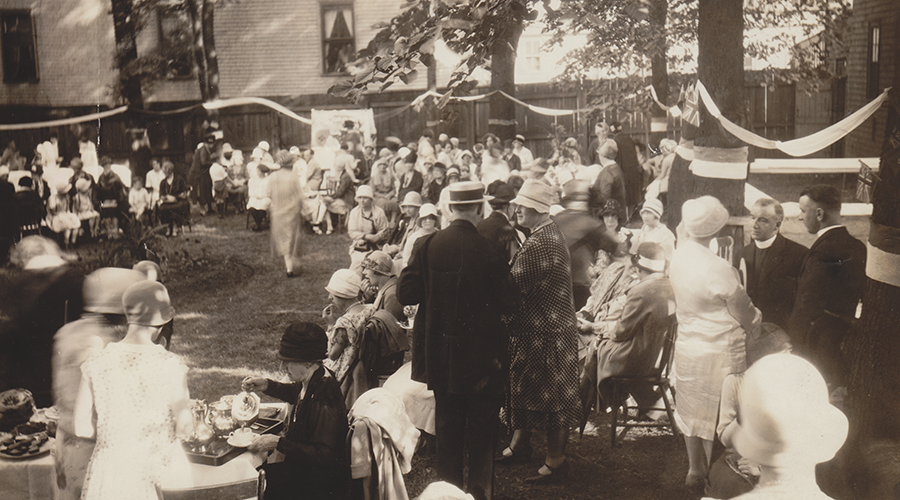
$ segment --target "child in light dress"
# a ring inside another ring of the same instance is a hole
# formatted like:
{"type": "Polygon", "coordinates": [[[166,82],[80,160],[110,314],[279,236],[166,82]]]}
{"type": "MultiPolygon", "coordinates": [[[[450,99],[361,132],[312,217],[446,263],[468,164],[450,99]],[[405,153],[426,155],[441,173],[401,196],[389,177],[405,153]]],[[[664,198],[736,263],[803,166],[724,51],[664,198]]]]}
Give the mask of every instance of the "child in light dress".
{"type": "Polygon", "coordinates": [[[632,253],[635,253],[637,249],[642,242],[654,242],[660,244],[664,250],[667,261],[671,261],[672,254],[675,248],[676,237],[665,225],[660,222],[663,212],[663,205],[661,201],[655,198],[646,199],[639,213],[644,223],[640,231],[634,233],[632,244],[632,253]]]}
{"type": "Polygon", "coordinates": [[[91,195],[92,185],[89,180],[82,178],[75,182],[76,195],[73,198],[72,209],[82,223],[86,220],[89,231],[89,236],[92,238],[96,237],[99,231],[99,226],[100,214],[95,209],[91,195]]]}
{"type": "Polygon", "coordinates": [[[75,244],[81,224],[81,222],[77,215],[70,210],[70,205],[69,192],[72,186],[68,181],[61,181],[55,187],[55,191],[48,200],[47,205],[47,224],[51,231],[62,235],[64,246],[68,247],[75,244]]]}
{"type": "Polygon", "coordinates": [[[136,176],[133,180],[128,199],[129,203],[129,212],[133,214],[136,221],[143,221],[145,212],[148,210],[151,201],[151,197],[148,191],[144,188],[142,179],[136,176]]]}

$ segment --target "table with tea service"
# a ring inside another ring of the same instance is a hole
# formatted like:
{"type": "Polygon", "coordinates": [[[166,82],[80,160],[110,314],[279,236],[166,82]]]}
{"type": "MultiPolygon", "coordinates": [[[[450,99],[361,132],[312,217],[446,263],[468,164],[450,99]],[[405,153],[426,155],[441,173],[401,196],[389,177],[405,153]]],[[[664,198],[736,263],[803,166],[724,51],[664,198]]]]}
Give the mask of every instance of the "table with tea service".
{"type": "MultiPolygon", "coordinates": [[[[194,486],[216,485],[256,477],[258,467],[268,461],[280,461],[280,453],[252,452],[246,449],[259,434],[280,432],[289,414],[289,405],[285,403],[260,403],[258,395],[251,393],[242,393],[212,402],[193,401],[191,409],[194,424],[192,434],[182,442],[190,464],[194,486]]],[[[54,500],[61,497],[56,483],[55,454],[55,439],[50,437],[43,441],[34,437],[32,448],[26,448],[24,454],[16,456],[0,452],[0,497],[4,500],[54,500]]],[[[55,412],[53,408],[34,410],[30,422],[40,422],[55,431],[55,412]]]]}

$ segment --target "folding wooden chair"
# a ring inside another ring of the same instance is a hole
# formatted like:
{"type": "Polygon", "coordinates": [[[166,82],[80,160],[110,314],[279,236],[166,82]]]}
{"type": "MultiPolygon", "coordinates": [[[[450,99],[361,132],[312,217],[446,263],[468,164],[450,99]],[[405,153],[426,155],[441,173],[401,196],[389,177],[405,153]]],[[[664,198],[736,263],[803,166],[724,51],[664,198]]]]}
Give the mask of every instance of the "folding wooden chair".
{"type": "Polygon", "coordinates": [[[665,334],[666,338],[652,375],[641,377],[615,377],[608,379],[611,383],[612,400],[611,404],[612,410],[610,426],[610,444],[614,447],[617,439],[623,438],[629,429],[637,427],[645,427],[660,428],[669,427],[674,436],[678,436],[672,405],[675,396],[669,377],[669,371],[674,352],[674,346],[677,333],[677,320],[673,313],[669,318],[669,326],[665,334]],[[627,403],[628,388],[631,384],[639,382],[648,384],[660,393],[665,408],[640,408],[646,411],[665,411],[668,417],[668,422],[642,421],[637,420],[639,410],[637,406],[631,407],[627,403]],[[620,408],[622,417],[620,418],[620,408]],[[621,427],[621,431],[616,430],[621,427]]]}
{"type": "Polygon", "coordinates": [[[258,477],[219,485],[172,489],[166,489],[156,485],[157,493],[159,500],[264,500],[265,482],[265,471],[260,469],[258,477]]]}

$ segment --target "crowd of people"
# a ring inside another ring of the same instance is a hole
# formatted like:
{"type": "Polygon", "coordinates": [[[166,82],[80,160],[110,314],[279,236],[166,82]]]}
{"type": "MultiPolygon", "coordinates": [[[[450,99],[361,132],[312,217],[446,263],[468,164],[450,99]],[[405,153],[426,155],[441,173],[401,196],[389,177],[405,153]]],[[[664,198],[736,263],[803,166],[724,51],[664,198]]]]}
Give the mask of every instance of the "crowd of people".
{"type": "MultiPolygon", "coordinates": [[[[575,140],[562,142],[549,159],[534,158],[521,135],[504,142],[489,134],[470,151],[460,149],[459,140],[427,131],[408,145],[390,136],[378,154],[349,123],[324,168],[310,146],[275,151],[262,141],[246,161],[215,130],[197,147],[187,179],[174,173],[172,163],[153,163],[145,178],[146,195],[125,196],[125,187],[106,159],[96,182],[71,159],[72,177],[51,191],[47,222],[63,246],[86,227],[70,191],[91,182],[92,206],[108,234],[137,219],[116,216],[142,204],[173,233],[191,217],[191,204],[223,216],[229,201],[252,217],[254,231],[270,230],[274,253],[283,258],[287,277],[302,275],[297,265],[303,239],[345,229],[351,241],[345,268],[336,270],[325,288],[330,302],[319,325],[297,322],[286,329],[277,356],[287,367],[288,383],[248,376],[242,389],[260,391],[295,405],[284,434],[257,440],[252,451],[284,453],[284,463],[267,465],[269,498],[342,498],[346,483],[348,411],[370,401],[387,376],[404,376],[396,395],[407,402],[405,419],[436,437],[437,477],[481,500],[494,496],[494,467],[527,462],[533,454],[532,432],[547,433],[544,463],[526,482],[535,486],[565,482],[572,466],[565,449],[572,428],[584,428],[593,404],[600,413],[622,404],[609,390],[610,378],[652,375],[665,342],[674,342],[675,426],[684,437],[689,465],[684,487],[718,498],[795,498],[797,494],[818,494],[814,466],[832,457],[846,436],[846,418],[828,402],[846,384],[847,368],[841,349],[861,299],[866,249],[840,222],[841,192],[829,185],[812,185],[798,195],[803,225],[818,238],[809,250],[779,234],[785,213],[779,202],[763,197],[751,208],[750,244],[735,251],[736,263],[722,259],[715,246],[731,215],[715,196],[699,196],[673,207],[666,192],[676,144],[663,139],[654,158],[640,158],[641,148],[602,121],[588,152],[582,155],[575,140]],[[797,426],[799,404],[818,407],[824,417],[811,430],[797,426]],[[511,433],[507,448],[497,451],[501,422],[511,433]],[[398,370],[411,339],[412,365],[398,370]],[[728,449],[722,458],[712,452],[717,439],[728,449]],[[667,226],[669,211],[678,213],[675,232],[667,226]]],[[[152,345],[172,341],[162,333],[172,317],[167,294],[154,273],[100,269],[82,282],[63,263],[58,245],[46,238],[30,237],[17,247],[15,261],[27,272],[22,298],[43,294],[59,308],[59,316],[43,317],[38,349],[5,350],[19,378],[3,385],[31,389],[40,405],[56,404],[61,413],[62,444],[61,469],[79,490],[86,474],[85,498],[101,498],[125,484],[115,481],[117,439],[156,439],[167,444],[184,435],[185,368],[176,356],[152,345]],[[140,399],[164,437],[130,436],[111,418],[122,391],[140,399]],[[151,366],[166,366],[167,395],[144,393],[151,366]],[[108,370],[133,362],[129,381],[113,384],[108,370]],[[73,384],[80,365],[82,387],[51,391],[51,386],[73,384]],[[114,272],[122,286],[97,290],[114,272]]],[[[157,481],[179,463],[166,445],[156,446],[158,463],[127,476],[133,492],[157,481]]],[[[653,407],[660,394],[637,384],[627,390],[643,410],[653,407]]],[[[10,329],[40,314],[24,302],[10,329]]],[[[408,471],[407,455],[400,453],[398,468],[408,471]]],[[[145,189],[136,175],[130,191],[145,189]]]]}

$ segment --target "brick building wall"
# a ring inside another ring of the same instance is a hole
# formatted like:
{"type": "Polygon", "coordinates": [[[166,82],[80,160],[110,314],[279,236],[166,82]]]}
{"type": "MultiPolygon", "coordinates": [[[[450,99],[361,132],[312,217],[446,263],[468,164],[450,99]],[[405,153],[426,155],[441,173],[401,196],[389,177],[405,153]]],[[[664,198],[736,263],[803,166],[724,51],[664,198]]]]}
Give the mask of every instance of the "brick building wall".
{"type": "MultiPolygon", "coordinates": [[[[900,0],[855,0],[850,24],[849,53],[847,64],[848,77],[847,86],[847,113],[855,111],[870,101],[872,97],[867,95],[870,73],[869,65],[870,51],[870,29],[874,24],[880,27],[878,94],[895,80],[895,73],[899,70],[898,63],[900,56],[900,0]]],[[[880,156],[884,134],[884,128],[887,116],[887,109],[883,108],[849,135],[846,140],[846,153],[848,157],[880,156]]]]}

